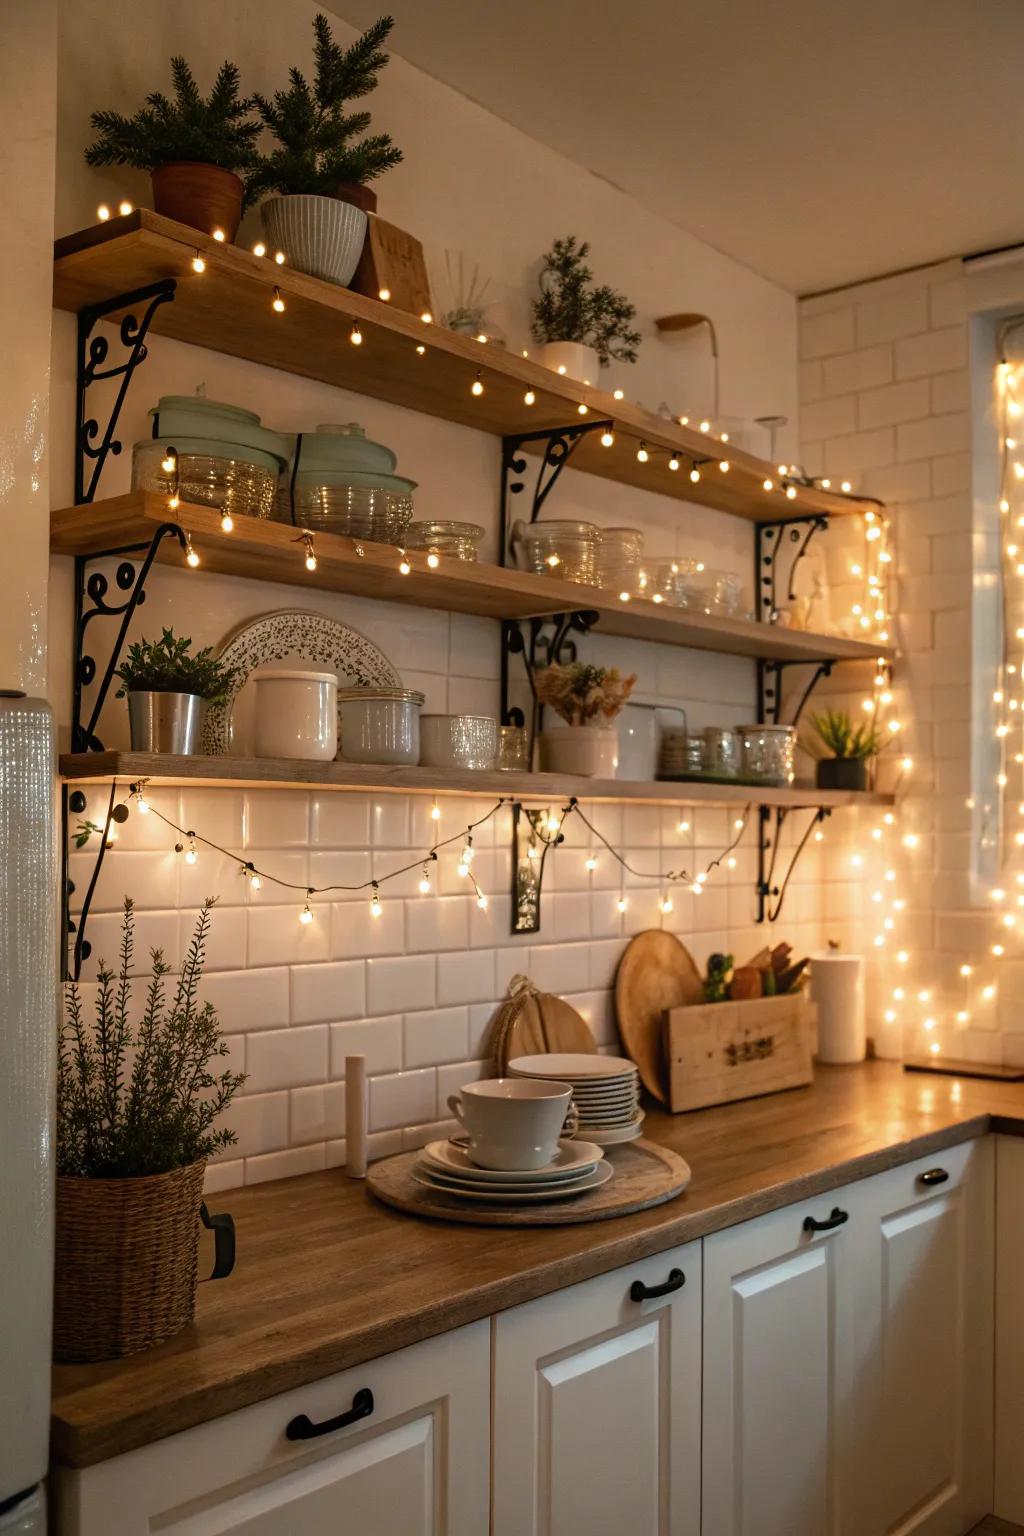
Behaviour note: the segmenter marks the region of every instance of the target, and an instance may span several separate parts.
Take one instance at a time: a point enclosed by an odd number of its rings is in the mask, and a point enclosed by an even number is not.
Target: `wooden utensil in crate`
[[[803,992],[791,995],[673,1008],[668,1012],[666,1026],[666,1053],[669,1070],[669,1102],[673,1113],[734,1101],[808,1084],[813,1078],[812,1059],[815,1009]]]

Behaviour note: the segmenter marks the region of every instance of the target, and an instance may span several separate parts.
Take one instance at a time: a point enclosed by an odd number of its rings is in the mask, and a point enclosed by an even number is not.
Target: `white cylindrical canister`
[[[864,1060],[866,1049],[864,980],[863,956],[835,951],[826,951],[813,957],[811,964],[811,996],[818,1009],[818,1061],[829,1064],[842,1064],[858,1062]]]
[[[364,1055],[350,1055],[345,1058],[346,1140],[346,1171],[350,1177],[362,1178],[366,1177],[368,1156],[367,1117],[367,1094],[366,1061]]]

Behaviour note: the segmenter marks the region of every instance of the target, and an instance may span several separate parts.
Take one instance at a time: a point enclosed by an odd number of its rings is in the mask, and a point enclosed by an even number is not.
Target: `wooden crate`
[[[673,1113],[752,1097],[807,1084],[812,1080],[815,1010],[803,992],[792,995],[675,1008],[668,1011],[666,1027],[666,1054],[669,1066],[669,1100]]]

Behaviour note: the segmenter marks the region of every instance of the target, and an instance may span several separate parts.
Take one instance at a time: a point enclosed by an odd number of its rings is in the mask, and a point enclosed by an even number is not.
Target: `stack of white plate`
[[[503,1171],[483,1168],[473,1162],[467,1150],[456,1141],[436,1141],[424,1147],[412,1172],[415,1181],[431,1189],[468,1201],[514,1205],[562,1199],[600,1187],[612,1177],[613,1169],[604,1159],[600,1146],[583,1140],[562,1140],[555,1158],[544,1167],[534,1170]]]
[[[640,1107],[640,1088],[637,1068],[631,1060],[611,1056],[565,1053],[554,1053],[513,1058],[508,1064],[508,1075],[546,1080],[554,1079],[570,1083],[579,1116],[578,1135],[602,1146],[627,1142],[640,1136],[644,1114]]]

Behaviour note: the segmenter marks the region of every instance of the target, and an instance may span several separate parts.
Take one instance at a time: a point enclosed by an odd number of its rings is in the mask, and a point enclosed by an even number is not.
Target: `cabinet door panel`
[[[712,1536],[832,1536],[857,1530],[841,1520],[844,1455],[841,1438],[851,1411],[854,1384],[845,1258],[854,1222],[826,1235],[804,1233],[803,1216],[828,1214],[834,1204],[850,1204],[846,1189],[810,1207],[792,1207],[715,1235],[705,1241],[703,1532]]]
[[[700,1410],[700,1248],[694,1244],[502,1313],[494,1321],[494,1536],[677,1536],[699,1536]],[[684,1270],[686,1285],[667,1296],[638,1302],[630,1298],[631,1283],[661,1284],[674,1267]]]

